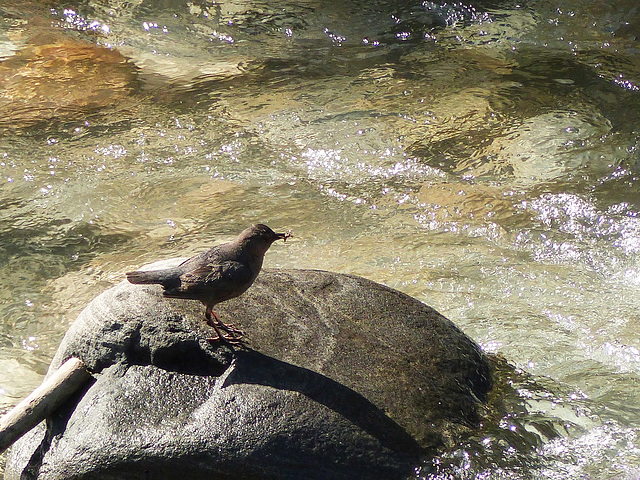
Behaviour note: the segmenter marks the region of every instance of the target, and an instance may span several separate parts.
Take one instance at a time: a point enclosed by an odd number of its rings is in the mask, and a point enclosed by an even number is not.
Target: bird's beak
[[[292,230],[289,230],[285,233],[276,233],[276,239],[281,239],[286,242],[287,239],[293,236]]]

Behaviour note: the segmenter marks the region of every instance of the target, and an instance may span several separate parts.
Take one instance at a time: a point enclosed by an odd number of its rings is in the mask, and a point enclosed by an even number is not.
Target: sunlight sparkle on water
[[[590,198],[572,194],[545,194],[527,203],[524,208],[535,213],[538,221],[545,226],[547,231],[539,234],[541,241],[536,241],[535,254],[540,260],[562,262],[579,262],[587,264],[603,273],[621,275],[625,272],[620,268],[626,266],[640,250],[640,219],[634,211],[630,210],[629,205],[623,202],[609,207],[603,211],[599,210]],[[518,234],[516,243],[523,246],[532,244],[529,232],[522,231]]]
[[[31,336],[25,339],[22,339],[22,346],[24,350],[31,351],[37,350],[39,347],[35,336]]]
[[[635,432],[629,429],[623,429],[613,424],[605,424],[588,431],[577,437],[560,437],[544,445],[542,452],[544,456],[554,460],[553,469],[543,470],[544,478],[556,479],[569,478],[598,478],[598,473],[603,465],[614,465],[620,474],[617,478],[627,480],[637,479],[638,471],[637,467],[628,468],[629,461],[640,457],[640,450],[637,445],[637,436]]]
[[[84,17],[71,8],[64,8],[62,15],[64,22],[61,26],[65,28],[71,28],[82,31],[88,30],[104,34],[108,34],[112,31],[108,25],[97,20],[91,20]],[[58,16],[56,9],[52,8],[50,11],[53,16]]]

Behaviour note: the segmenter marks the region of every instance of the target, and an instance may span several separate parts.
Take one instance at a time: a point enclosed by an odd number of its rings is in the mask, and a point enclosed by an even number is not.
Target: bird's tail
[[[126,273],[126,277],[129,282],[133,284],[160,284],[166,287],[172,285],[180,276],[170,269],[165,269],[163,270],[135,271]]]

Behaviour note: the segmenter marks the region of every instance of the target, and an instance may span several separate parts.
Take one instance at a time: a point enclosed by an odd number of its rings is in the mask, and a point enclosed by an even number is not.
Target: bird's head
[[[277,233],[267,226],[263,224],[257,224],[246,229],[238,236],[238,241],[243,247],[253,254],[263,256],[274,241],[282,239],[286,241],[286,239],[292,236],[290,232],[284,233]]]

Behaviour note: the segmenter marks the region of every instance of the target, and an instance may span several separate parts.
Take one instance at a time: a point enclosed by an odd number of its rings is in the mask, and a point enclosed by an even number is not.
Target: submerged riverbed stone
[[[204,308],[199,302],[163,298],[159,285],[137,286],[124,281],[92,300],[70,328],[52,362],[51,371],[72,355],[81,358],[95,374],[95,379],[74,401],[13,445],[6,465],[6,478],[100,478],[343,479],[406,478],[424,456],[479,422],[477,409],[491,387],[489,365],[478,347],[446,318],[424,304],[397,291],[359,277],[312,270],[264,270],[246,294],[216,307],[220,318],[246,330],[247,346],[240,348],[207,341],[214,333],[204,322]],[[154,267],[168,266],[175,261],[158,262]]]

